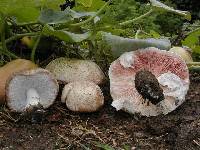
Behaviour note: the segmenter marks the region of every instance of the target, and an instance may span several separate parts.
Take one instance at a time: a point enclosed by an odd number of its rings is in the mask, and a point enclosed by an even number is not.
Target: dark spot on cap
[[[151,103],[155,105],[161,101],[165,99],[164,98],[163,90],[160,86],[158,81],[154,75],[149,71],[145,70],[140,70],[142,71],[137,72],[135,76],[135,86],[138,92],[142,95],[143,99],[147,100],[148,99]]]

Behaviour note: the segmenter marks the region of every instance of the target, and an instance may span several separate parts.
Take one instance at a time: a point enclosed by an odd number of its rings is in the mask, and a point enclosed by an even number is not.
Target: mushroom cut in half
[[[88,81],[74,81],[76,82],[72,82],[66,85],[65,86],[62,93],[61,100],[64,103],[66,103],[67,108],[71,110],[71,111],[80,112],[93,112],[98,110],[104,103],[104,98],[101,90],[99,86],[92,82]]]
[[[105,78],[105,76],[103,72],[97,64],[89,60],[70,59],[68,58],[60,57],[50,62],[46,67],[46,69],[53,73],[55,75],[56,79],[62,83],[67,83],[75,81],[90,81],[95,83],[99,85],[100,84],[104,82]]]
[[[31,110],[36,107],[48,108],[51,104],[52,105],[58,93],[59,87],[57,82],[53,75],[48,71],[44,69],[39,68],[37,69],[29,70],[13,74],[9,80],[7,81],[6,88],[6,93],[7,103],[8,107],[13,111],[18,112],[32,111]]]
[[[122,54],[119,58],[112,63],[109,69],[110,89],[111,95],[113,99],[112,106],[119,110],[123,110],[133,114],[137,113],[146,116],[156,116],[160,114],[166,114],[174,110],[179,106],[185,101],[185,97],[189,88],[189,72],[187,66],[185,62],[182,58],[175,54],[164,50],[160,50],[156,48],[150,47],[151,48],[142,49]]]

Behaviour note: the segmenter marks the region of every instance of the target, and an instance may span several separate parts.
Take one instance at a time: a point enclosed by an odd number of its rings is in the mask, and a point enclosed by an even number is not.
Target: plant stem
[[[145,17],[146,17],[152,13],[153,11],[153,9],[150,9],[148,12],[138,17],[131,20],[125,21],[121,23],[119,23],[120,26],[124,26],[135,22],[139,20],[144,18]]]
[[[1,38],[2,52],[1,50],[2,54],[4,54],[10,57],[16,58],[20,58],[19,57],[12,53],[7,49],[5,37],[5,23],[6,25],[5,18],[6,20],[5,15],[4,17],[2,13],[1,15],[2,19],[0,24],[1,28],[1,36],[0,34]]]
[[[187,65],[190,66],[200,66],[200,62],[187,62]]]
[[[5,43],[8,43],[19,38],[26,36],[36,36],[40,34],[40,32],[31,32],[31,33],[17,34],[5,40]]]
[[[73,24],[70,25],[73,26],[81,26],[85,24],[86,24],[91,21],[97,16],[103,12],[103,11],[106,7],[106,6],[110,4],[112,0],[110,0],[104,4],[96,13],[96,14],[92,16],[85,20],[85,21]]]
[[[35,54],[36,50],[41,38],[41,34],[40,34],[37,39],[32,50],[31,55],[31,61],[33,61],[34,63],[35,59]]]

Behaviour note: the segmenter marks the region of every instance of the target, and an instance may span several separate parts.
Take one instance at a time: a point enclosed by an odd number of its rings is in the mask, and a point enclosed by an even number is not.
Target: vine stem
[[[200,66],[200,62],[187,62],[186,64],[189,66]]]
[[[150,9],[148,12],[136,18],[129,20],[119,23],[120,26],[124,26],[132,23],[144,18],[145,17],[149,16],[153,11],[153,9]]]
[[[0,34],[1,38],[2,52],[1,50],[2,54],[9,56],[7,57],[20,58],[17,56],[13,53],[12,53],[7,49],[5,37],[5,23],[6,25],[5,21],[6,17],[2,14],[0,14],[2,18],[2,19],[0,23],[1,33]]]
[[[97,16],[103,12],[103,11],[106,7],[107,6],[111,3],[112,0],[110,0],[104,4],[96,13],[96,14],[92,16],[85,20],[85,21],[73,24],[70,25],[73,26],[81,26],[85,24],[86,24],[91,21]]]
[[[40,34],[40,32],[31,32],[31,33],[17,34],[5,40],[5,43],[8,43],[19,38],[26,36],[36,36]]]
[[[31,61],[34,62],[35,62],[35,54],[36,50],[41,38],[41,34],[40,34],[37,39],[32,50],[31,55]]]

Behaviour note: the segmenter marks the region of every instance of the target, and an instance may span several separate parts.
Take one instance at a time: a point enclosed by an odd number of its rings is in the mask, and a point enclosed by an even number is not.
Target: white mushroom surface
[[[160,114],[166,114],[174,110],[179,106],[185,101],[185,97],[189,88],[189,72],[186,63],[177,55],[173,53],[164,50],[160,50],[156,48],[150,47],[151,48],[141,49],[136,51],[128,52],[123,54],[116,60],[112,63],[109,69],[110,89],[111,95],[113,99],[112,106],[119,110],[121,109],[128,112],[133,114],[138,113],[145,116],[156,116]],[[158,82],[160,87],[163,92],[164,99],[154,103],[148,99],[144,98],[144,97],[136,88],[135,80],[136,74],[142,70],[146,70],[150,72],[154,75]],[[150,88],[149,95],[152,95],[151,90],[155,90]]]
[[[7,104],[12,111],[21,112],[23,112],[35,106],[40,105],[44,108],[48,108],[51,104],[52,105],[58,93],[59,87],[57,82],[53,75],[48,71],[40,68],[38,69],[29,70],[13,74],[9,80],[7,82],[6,88],[6,92]]]
[[[54,60],[47,65],[46,68],[48,70],[54,74],[57,80],[63,83],[68,83],[70,82],[82,80],[87,81],[91,81],[97,84],[101,84],[105,79],[105,75],[97,64],[89,60],[82,60],[65,58],[61,57]]]
[[[66,103],[67,108],[71,110],[71,111],[80,112],[93,112],[98,110],[104,103],[104,98],[101,90],[99,86],[92,82],[88,81],[74,81],[76,82],[72,82],[66,85],[65,86],[62,93],[61,100],[64,103]]]

